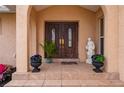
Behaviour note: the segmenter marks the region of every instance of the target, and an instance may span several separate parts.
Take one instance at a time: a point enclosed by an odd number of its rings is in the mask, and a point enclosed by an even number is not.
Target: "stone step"
[[[11,81],[4,86],[5,87],[124,87],[124,82],[123,82],[119,80],[13,80]]]
[[[59,58],[53,58],[53,62],[79,62],[81,61],[77,58],[63,58],[65,59]]]
[[[51,73],[53,72],[49,73],[42,72],[40,73],[36,73],[28,72],[26,73],[14,73],[12,77],[13,80],[119,80],[119,74],[117,73],[82,73],[77,75],[76,73],[66,73],[66,74],[55,72]]]

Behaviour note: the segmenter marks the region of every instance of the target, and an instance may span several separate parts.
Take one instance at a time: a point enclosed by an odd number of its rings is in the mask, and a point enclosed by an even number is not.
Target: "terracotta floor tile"
[[[44,84],[42,85],[45,87],[61,87],[61,80],[45,80]]]
[[[29,80],[44,80],[45,78],[45,74],[47,73],[44,72],[42,73],[30,73],[29,76]]]
[[[78,73],[74,72],[65,72],[63,73],[62,74],[62,80],[79,80],[79,76]]]
[[[13,80],[11,81],[4,86],[6,87],[23,87],[25,84],[27,80]]]
[[[61,72],[56,72],[58,71],[54,72],[50,71],[52,72],[46,72],[46,74],[45,79],[48,80],[61,80]]]
[[[44,82],[44,80],[29,80],[25,82],[24,86],[27,87],[42,87]]]
[[[94,87],[92,86],[96,87],[104,85],[103,84],[101,81],[97,80],[82,80],[81,82],[81,86]],[[105,83],[105,85],[106,85],[106,84]]]
[[[79,80],[62,80],[62,87],[80,87],[81,85],[81,81]]]

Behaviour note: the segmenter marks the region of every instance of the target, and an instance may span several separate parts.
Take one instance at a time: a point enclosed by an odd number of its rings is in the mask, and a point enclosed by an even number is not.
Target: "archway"
[[[113,20],[116,18],[114,17],[118,17],[114,14],[113,16],[112,14],[117,11],[116,6],[115,7],[113,6],[103,6],[105,5],[101,6],[102,10],[104,14],[104,25],[105,23],[104,27],[105,37],[104,43],[105,41],[104,47],[105,51],[104,49],[104,54],[106,59],[105,64],[105,68],[106,72],[118,72],[118,62],[117,64],[118,60],[118,56],[117,55],[118,49],[117,45],[118,47],[117,39],[116,41],[118,33],[117,30],[116,23],[117,25],[117,20]],[[32,6],[28,6],[28,18],[30,18],[30,16],[29,16],[31,12],[30,13]],[[113,22],[115,23],[111,24],[111,20],[115,21]],[[113,45],[112,47],[111,49],[111,45]],[[111,35],[112,37],[110,40]],[[115,28],[112,27],[115,26]]]

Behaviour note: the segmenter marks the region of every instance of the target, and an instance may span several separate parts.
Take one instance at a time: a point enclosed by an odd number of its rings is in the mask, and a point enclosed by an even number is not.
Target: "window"
[[[52,28],[52,42],[55,43],[55,28]]]
[[[70,27],[68,30],[68,47],[72,47],[72,29]]]
[[[100,18],[99,23],[99,29],[100,27],[99,32],[99,53],[103,55],[104,53],[104,18]]]

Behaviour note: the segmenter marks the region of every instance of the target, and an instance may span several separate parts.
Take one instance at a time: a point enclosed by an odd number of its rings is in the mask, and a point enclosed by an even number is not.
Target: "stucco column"
[[[118,72],[118,6],[105,6],[106,8],[106,12],[104,12],[105,20],[105,53],[106,63],[105,67],[108,73],[109,72]]]
[[[23,6],[21,5],[17,6],[16,7],[16,62],[17,72],[27,72],[28,70],[28,14],[27,16],[28,10],[28,6],[24,5]]]
[[[119,68],[120,80],[124,81],[124,6],[122,5],[123,6],[119,6]]]

